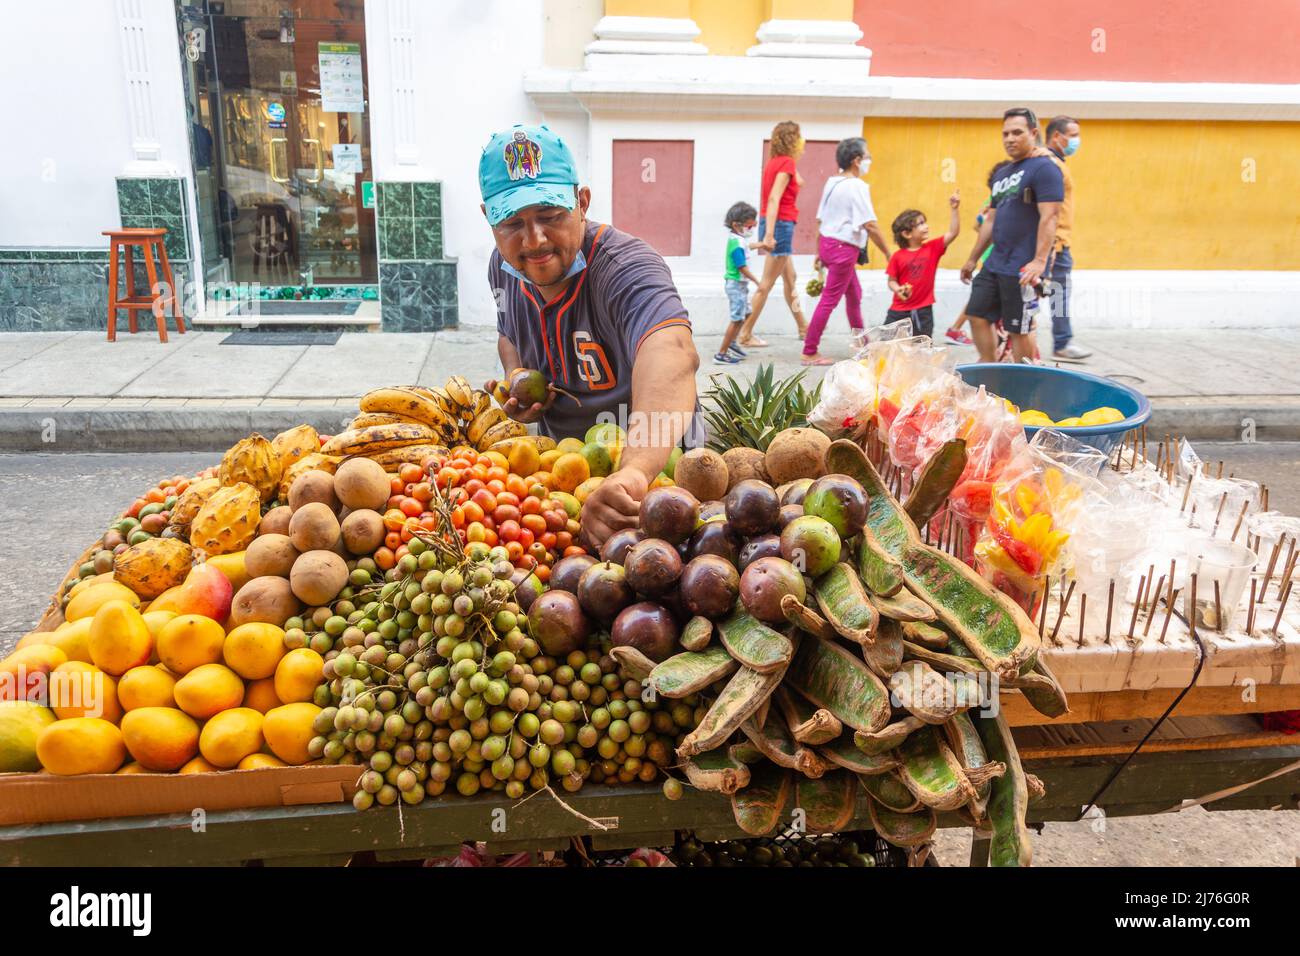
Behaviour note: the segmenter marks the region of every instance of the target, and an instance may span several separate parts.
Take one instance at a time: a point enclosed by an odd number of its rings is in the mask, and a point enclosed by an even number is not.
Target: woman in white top
[[[837,146],[836,157],[840,174],[829,179],[824,188],[817,215],[819,226],[818,263],[825,266],[827,273],[823,290],[804,339],[802,365],[829,366],[834,360],[819,353],[818,346],[830,314],[844,297],[850,327],[860,334],[864,329],[861,311],[861,288],[856,272],[858,255],[868,240],[874,242],[888,260],[890,253],[877,222],[868,187],[861,179],[870,164],[866,141],[861,136],[843,139]]]

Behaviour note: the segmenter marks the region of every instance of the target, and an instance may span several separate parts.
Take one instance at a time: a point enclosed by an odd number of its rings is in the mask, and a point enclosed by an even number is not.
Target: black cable
[[[1194,626],[1179,612],[1171,610],[1189,629],[1190,634],[1198,649],[1198,658],[1191,681],[1177,696],[1123,761],[1110,775],[1095,793],[1076,819],[1076,822],[1082,820],[1157,730],[1197,682],[1207,655],[1205,648]],[[1193,613],[1195,617],[1195,607]]]

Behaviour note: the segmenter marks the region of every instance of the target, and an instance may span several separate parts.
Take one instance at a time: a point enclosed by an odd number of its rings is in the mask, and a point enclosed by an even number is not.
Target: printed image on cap
[[[547,205],[572,210],[576,204],[575,189],[579,180],[573,155],[564,141],[544,125],[532,126],[518,124],[492,136],[480,157],[479,170],[480,189],[489,223],[495,226],[528,206]]]

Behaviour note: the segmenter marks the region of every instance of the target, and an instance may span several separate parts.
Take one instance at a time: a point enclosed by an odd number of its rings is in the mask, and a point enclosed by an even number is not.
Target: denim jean
[[[1070,317],[1070,305],[1073,259],[1068,245],[1056,253],[1052,261],[1049,277],[1051,284],[1050,306],[1052,318],[1054,351],[1063,350],[1072,341],[1072,331]]]

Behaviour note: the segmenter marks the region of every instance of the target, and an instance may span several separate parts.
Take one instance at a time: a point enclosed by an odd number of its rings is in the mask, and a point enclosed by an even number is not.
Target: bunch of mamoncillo
[[[778,598],[782,622],[762,621],[741,604],[723,620],[694,619],[682,633],[688,649],[656,664],[628,647],[614,651],[626,668],[640,670],[658,695],[674,698],[700,693],[708,705],[707,714],[678,748],[681,767],[694,787],[730,794],[737,824],[747,833],[762,836],[794,822],[813,834],[847,827],[858,807],[858,789],[865,791],[872,826],[883,838],[900,847],[918,848],[930,843],[938,812],[948,810],[989,835],[993,865],[1029,865],[1031,852],[1025,820],[1028,800],[1042,794],[1041,783],[1023,770],[1007,722],[997,709],[1000,688],[1016,688],[1043,714],[1056,717],[1068,710],[1065,695],[1038,655],[1040,634],[1023,610],[954,556],[924,543],[918,530],[940,510],[966,461],[963,441],[948,442],[919,475],[904,505],[893,496],[858,445],[838,440],[826,451],[824,471],[844,486],[846,476],[861,486],[863,508],[843,508],[845,551],[834,565],[812,577],[804,600],[786,592]]]

